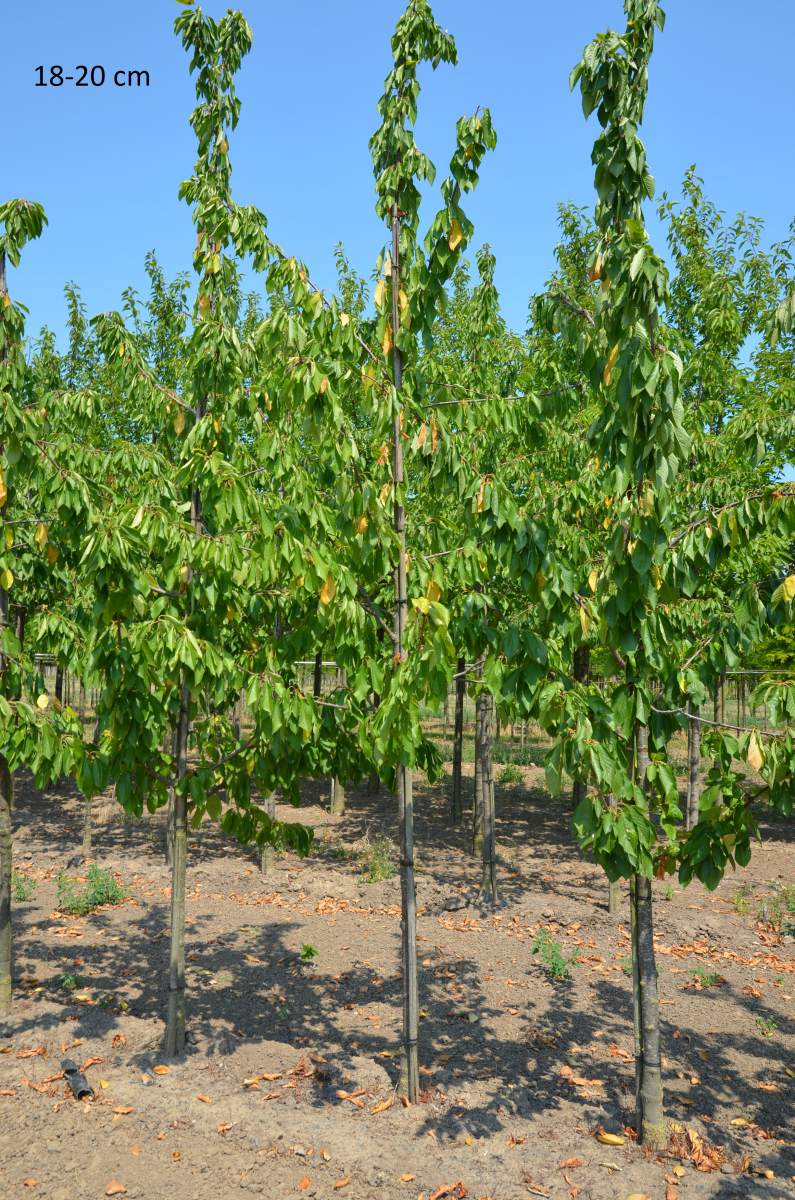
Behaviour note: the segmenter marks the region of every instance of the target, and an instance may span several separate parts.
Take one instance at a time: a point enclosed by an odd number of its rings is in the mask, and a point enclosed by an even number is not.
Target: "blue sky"
[[[28,250],[13,293],[31,308],[30,328],[63,326],[62,284],[70,278],[80,283],[90,313],[116,307],[123,287],[143,284],[143,255],[154,247],[169,273],[189,267],[192,241],[189,213],[177,198],[178,183],[191,173],[195,149],[187,121],[194,99],[185,56],[171,29],[179,6],[173,1],[29,0],[8,5],[3,19],[5,52],[0,91],[3,115],[3,196],[22,196],[43,202],[51,222],[44,238]],[[272,236],[306,261],[323,287],[334,283],[333,246],[341,239],[357,269],[368,275],[383,237],[374,213],[368,139],[377,121],[375,106],[389,63],[389,39],[402,0],[295,0],[290,4],[240,0],[254,33],[254,47],[238,78],[244,113],[231,147],[236,200],[255,203],[268,214]],[[457,38],[461,65],[428,74],[420,104],[418,139],[442,172],[450,155],[456,117],[489,104],[499,136],[498,149],[484,164],[481,187],[467,204],[480,240],[494,246],[505,313],[514,326],[523,326],[529,293],[540,287],[551,265],[559,200],[593,205],[590,151],[596,125],[584,122],[578,97],[568,92],[567,73],[594,32],[624,23],[621,0],[569,0],[565,5],[518,0],[436,0],[435,15]],[[770,240],[782,239],[795,212],[795,156],[792,152],[792,47],[795,42],[795,7],[790,0],[772,0],[753,6],[739,0],[669,0],[667,29],[657,42],[644,135],[659,188],[675,192],[689,163],[696,162],[711,197],[728,212],[747,211],[764,217]],[[35,88],[35,67],[52,64],[144,69],[152,76],[150,89]],[[210,0],[204,7],[218,17],[227,5]]]

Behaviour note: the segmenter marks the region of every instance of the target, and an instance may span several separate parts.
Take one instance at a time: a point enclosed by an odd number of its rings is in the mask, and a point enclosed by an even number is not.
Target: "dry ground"
[[[4,1200],[95,1200],[115,1182],[140,1199],[221,1200],[250,1192],[274,1200],[300,1196],[354,1200],[478,1199],[622,1200],[636,1192],[655,1200],[795,1196],[793,943],[756,919],[770,916],[782,886],[795,884],[787,826],[770,824],[747,872],[727,879],[714,895],[655,884],[667,1103],[681,1157],[645,1155],[628,1137],[633,1081],[626,900],[618,919],[607,916],[605,878],[571,845],[564,809],[540,791],[540,772],[524,768],[524,784],[497,788],[503,907],[484,913],[477,904],[478,868],[466,851],[466,833],[448,828],[444,790],[417,783],[422,1025],[423,1104],[409,1109],[394,1100],[400,1023],[399,888],[396,878],[370,884],[362,871],[362,845],[397,833],[391,799],[353,793],[346,816],[332,819],[319,803],[319,787],[309,783],[302,817],[317,830],[311,859],[285,858],[264,878],[252,854],[205,827],[191,843],[188,910],[190,1054],[160,1073],[169,893],[157,824],[123,821],[109,804],[100,815],[95,844],[97,862],[114,870],[131,892],[126,902],[78,919],[57,911],[56,873],[82,874],[79,801],[66,790],[43,795],[20,782],[15,822],[16,867],[37,885],[32,899],[15,904],[16,998],[12,1019],[0,1028],[0,1197]],[[554,982],[530,948],[542,928],[573,962],[570,979]],[[83,1063],[97,1094],[91,1103],[70,1099],[58,1071],[65,1053]],[[604,1146],[594,1135],[599,1128],[624,1134],[623,1146]],[[299,958],[305,944],[319,952],[310,963]]]

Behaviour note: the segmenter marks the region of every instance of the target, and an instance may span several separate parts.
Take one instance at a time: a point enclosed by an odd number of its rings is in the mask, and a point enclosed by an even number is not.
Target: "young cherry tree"
[[[603,488],[610,503],[609,534],[589,613],[623,677],[601,700],[572,688],[572,696],[589,706],[594,740],[586,752],[597,794],[583,799],[574,818],[580,837],[613,879],[622,875],[630,879],[636,1067],[636,1128],[644,1143],[658,1146],[666,1137],[660,1063],[660,1029],[653,941],[652,877],[677,869],[684,884],[695,874],[713,888],[728,863],[747,863],[755,824],[731,761],[740,751],[754,768],[763,766],[756,732],[739,742],[722,729],[712,735],[717,765],[703,796],[697,826],[687,834],[681,830],[676,781],[666,750],[672,731],[688,718],[688,664],[682,661],[681,606],[710,579],[721,560],[764,530],[780,536],[792,528],[792,491],[774,488],[751,500],[746,496],[692,512],[681,501],[677,481],[692,453],[681,396],[682,361],[666,343],[662,312],[668,298],[667,270],[650,245],[643,220],[643,205],[655,190],[639,135],[648,87],[648,67],[656,31],[665,21],[657,0],[626,0],[627,30],[603,34],[587,47],[571,79],[580,85],[586,117],[596,110],[601,130],[594,147],[598,240],[591,273],[603,282],[588,338],[582,340],[582,361],[602,410],[589,431],[591,443],[605,469]],[[764,606],[749,599],[736,619],[762,625]],[[617,807],[605,807],[598,794],[607,780]],[[730,627],[721,634],[727,642],[736,634]]]
[[[381,260],[383,275],[374,295],[378,310],[377,337],[392,368],[392,385],[385,394],[377,425],[390,434],[394,531],[394,656],[389,695],[378,708],[378,723],[389,732],[389,741],[381,740],[384,765],[394,770],[399,812],[402,902],[404,1090],[412,1104],[418,1099],[418,1011],[412,773],[421,736],[415,704],[433,677],[446,688],[449,675],[445,658],[453,649],[447,630],[448,612],[439,602],[442,589],[432,573],[424,595],[413,600],[414,613],[410,613],[406,524],[408,486],[403,447],[411,429],[421,429],[414,442],[416,449],[436,453],[438,435],[435,422],[428,438],[427,403],[428,386],[422,370],[421,339],[429,340],[447,282],[473,229],[461,206],[462,193],[475,187],[482,158],[497,143],[488,110],[458,121],[450,174],[441,187],[442,206],[429,227],[423,248],[419,239],[421,182],[434,183],[433,163],[417,148],[413,133],[419,90],[418,70],[421,65],[457,62],[454,39],[437,24],[427,0],[411,0],[398,22],[392,41],[393,63],[378,107],[382,122],[370,142],[378,195],[377,212],[389,229],[388,249]],[[420,655],[407,643],[410,616],[420,625],[438,629],[441,653]]]
[[[22,199],[0,204],[0,1017],[10,1010],[12,991],[12,947],[11,902],[13,780],[16,769],[28,766],[38,785],[73,769],[80,756],[80,733],[73,714],[49,697],[24,639],[19,605],[11,621],[15,592],[22,588],[27,603],[43,557],[46,574],[58,556],[55,550],[60,539],[73,541],[76,510],[83,512],[86,496],[67,469],[63,444],[49,444],[44,434],[47,413],[36,388],[36,376],[25,356],[24,307],[11,299],[6,266],[18,267],[23,247],[41,234],[46,220],[42,207]]]

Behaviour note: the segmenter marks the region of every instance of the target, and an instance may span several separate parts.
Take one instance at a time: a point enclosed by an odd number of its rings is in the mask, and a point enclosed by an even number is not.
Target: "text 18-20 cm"
[[[41,65],[35,68],[36,87],[59,87],[70,83],[77,87],[87,87],[100,88],[109,83],[118,88],[148,88],[150,84],[150,75],[148,70],[130,69],[120,69],[110,72],[103,66],[98,64],[90,67],[82,64],[74,67],[72,74],[64,74],[64,66],[58,65],[47,66]]]

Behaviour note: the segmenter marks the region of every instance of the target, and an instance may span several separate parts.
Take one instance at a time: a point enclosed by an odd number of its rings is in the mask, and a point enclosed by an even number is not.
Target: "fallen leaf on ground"
[[[311,1179],[307,1176],[303,1176],[299,1181],[297,1185],[297,1190],[304,1191],[308,1189],[311,1185]]]
[[[113,1113],[117,1115],[127,1115],[135,1111],[132,1106],[115,1106],[112,1110]]]
[[[571,1169],[583,1166],[583,1160],[576,1157],[572,1157],[559,1163],[559,1169]]]
[[[113,1196],[125,1194],[127,1191],[127,1187],[117,1180],[113,1180],[106,1186],[105,1193],[106,1196]]]
[[[341,1190],[348,1186],[350,1182],[350,1176],[346,1176],[339,1179],[335,1181],[334,1185],[334,1190]]]
[[[610,1133],[603,1130],[599,1130],[596,1135],[597,1140],[602,1144],[614,1146],[622,1146],[625,1142],[625,1138],[621,1135]]]
[[[38,1180],[32,1177],[30,1177],[23,1180],[23,1186],[27,1188],[35,1188],[38,1184]]]
[[[129,1147],[129,1153],[135,1156],[140,1155],[140,1145],[134,1144]]]
[[[19,1059],[24,1059],[37,1056],[46,1056],[47,1054],[46,1047],[42,1045],[31,1049],[19,1051],[16,1056]]]
[[[84,1072],[92,1066],[102,1064],[105,1060],[104,1058],[97,1056],[91,1056],[83,1064],[81,1070]]]
[[[377,1114],[387,1110],[393,1106],[394,1102],[394,1095],[385,1100],[378,1103],[370,1110],[371,1114]]]
[[[173,1161],[177,1162],[181,1161],[182,1157],[181,1151],[173,1150],[171,1156]]]
[[[204,1094],[197,1094],[196,1099],[201,1102],[207,1104],[212,1104],[212,1099],[208,1095]]]
[[[217,1132],[223,1135],[230,1131],[234,1123],[220,1123],[217,1127]]]
[[[170,1072],[170,1067],[165,1065],[157,1065],[153,1067],[153,1073],[159,1075],[164,1075]]]
[[[415,1175],[410,1173],[405,1173],[401,1175],[399,1181],[402,1182],[410,1182],[415,1180]]]

